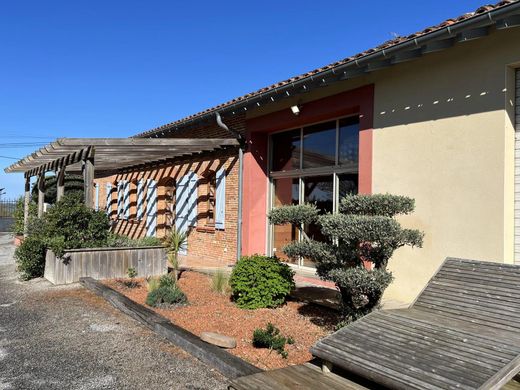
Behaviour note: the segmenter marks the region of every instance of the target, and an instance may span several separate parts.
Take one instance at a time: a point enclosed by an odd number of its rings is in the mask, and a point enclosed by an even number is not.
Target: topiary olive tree
[[[317,273],[322,279],[334,282],[341,294],[344,318],[347,323],[366,315],[379,305],[383,293],[392,280],[392,275],[387,269],[388,262],[396,249],[403,246],[422,246],[423,233],[418,230],[402,228],[394,216],[412,213],[415,206],[413,198],[386,194],[374,195],[348,195],[340,202],[339,213],[321,215],[315,205],[284,206],[272,210],[269,214],[270,222],[274,224],[293,224],[300,230],[303,240],[291,242],[283,248],[284,253],[292,259],[303,257],[310,259],[316,264]],[[311,223],[316,224],[327,239],[325,242],[315,241],[306,235],[303,227]]]

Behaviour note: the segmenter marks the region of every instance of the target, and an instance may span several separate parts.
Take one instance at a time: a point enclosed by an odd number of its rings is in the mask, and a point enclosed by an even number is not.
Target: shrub
[[[14,218],[13,231],[15,235],[22,235],[24,232],[24,199],[23,197],[19,197],[16,202],[15,210],[14,211],[13,216]]]
[[[135,239],[133,239],[127,236],[121,235],[114,233],[109,233],[107,237],[106,241],[103,246],[116,248],[121,247],[140,247],[163,246],[162,242],[159,238],[153,237],[146,237]]]
[[[374,195],[348,195],[341,200],[339,214],[317,215],[313,208],[297,206],[287,206],[272,210],[269,215],[270,221],[275,224],[292,223],[300,230],[303,240],[299,242],[291,242],[283,248],[284,254],[294,259],[305,257],[315,262],[318,275],[325,280],[333,281],[341,292],[343,315],[342,324],[346,324],[367,314],[378,307],[384,291],[392,281],[392,276],[386,267],[395,250],[403,246],[422,246],[423,233],[417,230],[404,229],[394,217],[400,214],[410,214],[414,209],[414,200],[407,197],[384,194]],[[315,224],[320,227],[321,232],[328,240],[324,242],[319,242],[309,238],[301,228],[303,222]],[[374,266],[369,269],[365,266],[367,262]]]
[[[128,277],[132,279],[136,277],[137,276],[137,272],[135,268],[133,267],[129,267],[127,271],[127,273]]]
[[[15,235],[20,235],[24,234],[25,223],[24,218],[24,197],[19,197],[16,203],[15,209],[13,215],[14,218],[13,231]],[[37,204],[32,201],[29,204],[29,222],[37,217]]]
[[[146,299],[146,304],[150,306],[157,307],[163,305],[183,304],[187,302],[187,299],[184,293],[175,285],[173,286],[160,286],[154,290],[149,292]]]
[[[151,292],[159,288],[159,280],[158,278],[148,277],[147,280],[147,286],[148,292]]]
[[[232,297],[239,307],[249,309],[277,307],[285,302],[287,296],[294,286],[293,277],[294,273],[288,265],[281,262],[275,257],[269,257],[258,255],[254,255],[249,257],[242,257],[237,263],[232,272],[230,279],[230,284],[232,291]]]
[[[62,256],[65,249],[73,249],[92,247],[100,247],[105,246],[109,233],[109,222],[108,218],[104,212],[92,210],[83,204],[80,194],[67,194],[43,215],[43,222],[42,231],[39,233],[50,248],[54,251],[57,256]],[[63,242],[63,246],[58,244]]]
[[[211,287],[213,291],[214,291],[221,294],[228,294],[230,290],[229,281],[229,275],[224,271],[225,270],[219,269],[212,275],[212,283]]]
[[[177,273],[179,264],[178,263],[178,254],[180,250],[186,247],[188,237],[186,232],[184,232],[175,228],[171,230],[170,235],[165,238],[164,243],[167,248],[168,252],[168,259],[176,274]]]
[[[21,273],[22,280],[26,280],[38,277],[42,277],[44,273],[46,249],[46,245],[40,238],[34,237],[27,237],[15,251],[15,257],[18,269]]]
[[[176,287],[176,279],[170,274],[166,274],[159,277],[159,287],[167,287],[171,288]]]
[[[280,334],[280,330],[271,323],[267,323],[266,329],[258,328],[254,330],[253,337],[253,346],[257,348],[268,348],[277,351],[283,358],[287,358],[288,354],[285,350],[285,344],[294,344],[294,339],[291,337],[285,337]]]
[[[127,280],[123,281],[123,283],[126,287],[130,288],[134,288],[139,286],[140,285],[139,282],[136,281],[135,278],[137,276],[137,272],[135,268],[133,267],[129,267],[127,270],[127,275],[130,280]]]
[[[64,178],[64,186],[65,194],[69,195],[74,194],[82,198],[84,195],[84,190],[83,188],[84,184],[83,175],[76,175],[66,174]],[[44,201],[47,203],[52,204],[56,203],[57,195],[57,176],[46,176],[45,179]],[[32,200],[37,203],[39,194],[37,183],[35,183],[32,188],[31,195]]]

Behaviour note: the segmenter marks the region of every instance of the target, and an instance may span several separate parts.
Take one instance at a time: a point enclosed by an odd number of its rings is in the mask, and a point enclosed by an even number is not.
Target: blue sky
[[[38,148],[38,144],[60,137],[89,137],[128,136],[172,121],[272,83],[340,59],[372,47],[392,38],[393,34],[406,35],[443,20],[476,9],[483,1],[463,0],[411,0],[333,1],[321,2],[282,0],[209,2],[199,1],[50,1],[3,1],[0,16],[0,188],[5,187],[9,198],[23,193],[23,176],[16,174],[6,175],[2,169],[16,161],[4,157],[22,157]]]

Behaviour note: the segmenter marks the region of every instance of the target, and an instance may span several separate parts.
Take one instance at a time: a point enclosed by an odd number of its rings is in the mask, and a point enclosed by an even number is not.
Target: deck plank
[[[309,364],[293,366],[246,376],[236,379],[232,382],[228,388],[238,390],[304,390],[318,390],[322,389],[337,390],[366,390],[367,388],[363,386],[333,373],[324,374],[318,369]]]

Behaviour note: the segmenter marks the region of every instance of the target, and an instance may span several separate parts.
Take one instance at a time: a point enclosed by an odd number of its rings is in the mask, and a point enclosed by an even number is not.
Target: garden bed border
[[[133,301],[124,295],[113,289],[90,277],[82,277],[79,282],[85,287],[97,295],[103,298],[119,310],[138,321],[152,330],[156,333],[192,355],[206,364],[215,368],[226,377],[233,379],[243,376],[258,373],[263,371],[242,359],[214,345],[205,342],[195,335],[187,330],[172,323],[166,318],[148,308]]]

